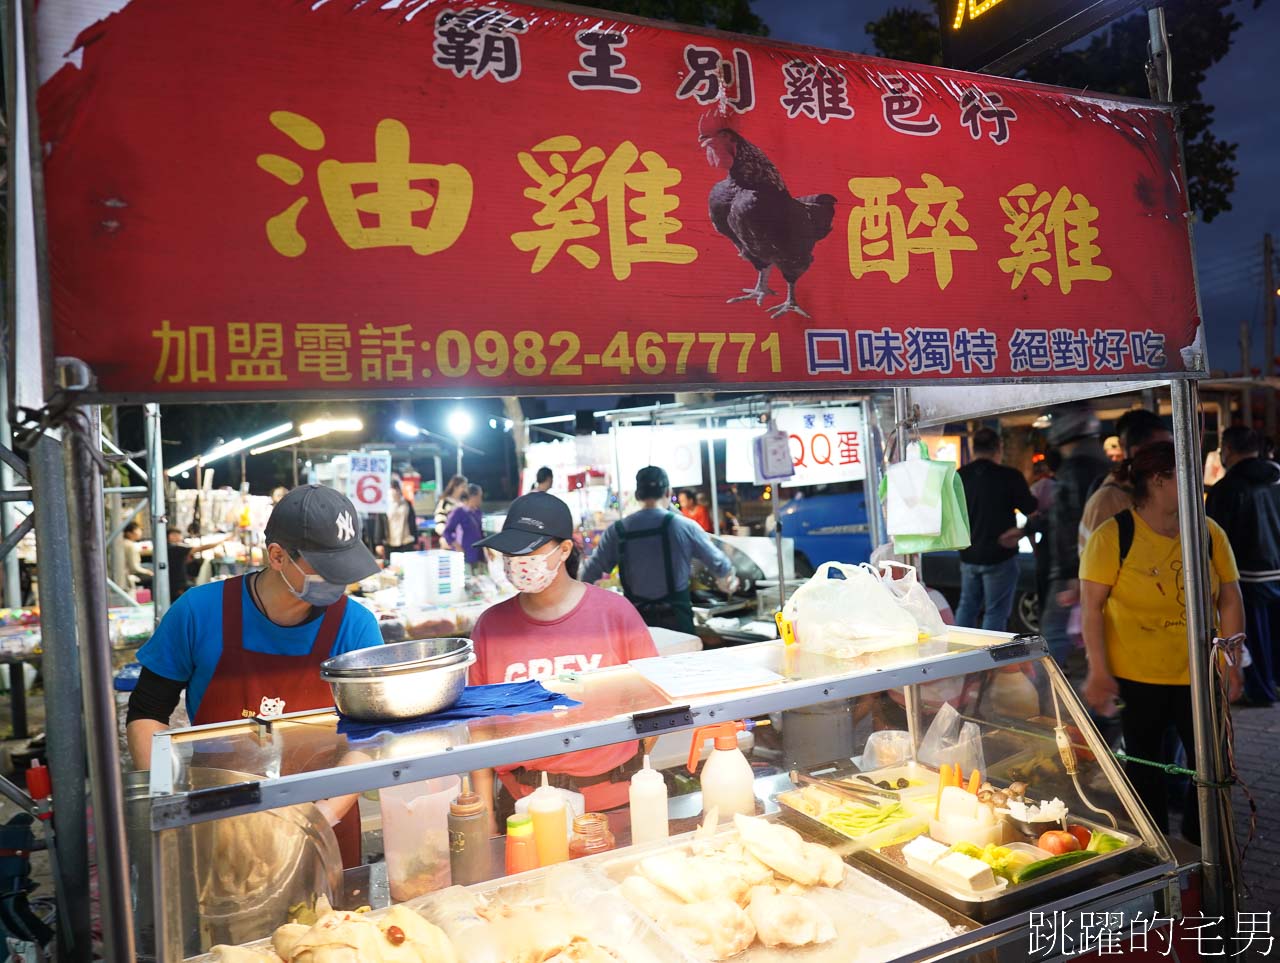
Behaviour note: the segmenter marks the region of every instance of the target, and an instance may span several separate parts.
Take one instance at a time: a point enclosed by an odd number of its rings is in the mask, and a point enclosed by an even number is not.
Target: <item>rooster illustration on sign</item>
[[[837,198],[829,193],[791,197],[779,171],[762,150],[740,134],[720,111],[714,110],[700,118],[698,139],[711,166],[728,171],[726,177],[712,188],[709,197],[710,216],[715,229],[733,243],[741,256],[756,268],[758,275],[755,287],[742,289],[742,295],[727,299],[731,303],[753,300],[762,308],[765,296],[776,293],[767,286],[771,269],[776,267],[787,284],[786,300],[767,309],[773,319],[790,312],[810,317],[796,300],[796,284],[812,264],[814,246],[831,232]]]

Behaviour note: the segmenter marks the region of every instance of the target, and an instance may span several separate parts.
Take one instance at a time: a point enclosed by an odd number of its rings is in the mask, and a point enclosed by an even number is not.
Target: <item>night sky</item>
[[[1276,61],[1276,37],[1280,35],[1280,3],[1270,0],[1254,11],[1251,0],[1236,0],[1232,8],[1244,25],[1236,32],[1230,53],[1210,73],[1202,93],[1215,108],[1215,135],[1239,145],[1235,167],[1239,172],[1231,210],[1208,224],[1197,224],[1194,231],[1204,319],[1209,333],[1209,366],[1235,374],[1240,373],[1239,328],[1241,321],[1251,322],[1252,365],[1261,368],[1263,302],[1261,245],[1264,232],[1280,233],[1280,196],[1273,179],[1280,170],[1280,131],[1274,94],[1280,87],[1280,69]],[[929,9],[929,3],[913,0],[754,0],[753,8],[769,26],[773,38],[853,52],[874,53],[863,26],[895,5]]]

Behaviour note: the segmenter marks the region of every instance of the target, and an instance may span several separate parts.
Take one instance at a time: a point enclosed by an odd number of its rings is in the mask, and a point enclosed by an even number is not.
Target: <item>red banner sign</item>
[[[135,0],[80,36],[82,62],[65,66],[40,89],[56,351],[88,361],[109,396],[270,396],[281,391],[386,395],[483,389],[527,392],[645,384],[777,385],[920,380],[1167,375],[1185,370],[1198,323],[1186,222],[1186,199],[1171,113],[1153,105],[1114,102],[1021,83],[706,33],[685,32],[506,2],[225,0],[195,4]]]

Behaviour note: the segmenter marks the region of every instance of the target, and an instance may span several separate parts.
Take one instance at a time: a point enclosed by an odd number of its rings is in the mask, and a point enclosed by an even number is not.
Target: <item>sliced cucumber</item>
[[[1064,868],[1100,855],[1096,852],[1084,850],[1065,853],[1032,863],[1024,867],[1017,873],[1015,881],[1019,884],[1029,882]]]

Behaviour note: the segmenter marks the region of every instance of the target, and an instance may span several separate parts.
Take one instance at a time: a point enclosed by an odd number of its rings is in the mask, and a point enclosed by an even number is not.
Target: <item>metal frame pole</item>
[[[23,604],[20,563],[15,544],[13,549],[5,553],[3,559],[3,604],[9,608],[21,608]],[[11,422],[9,416],[8,364],[0,364],[0,446],[13,451]],[[21,513],[7,501],[0,503],[0,535],[7,539],[9,535],[20,527],[23,521]],[[6,462],[0,461],[0,490],[10,492],[14,489],[15,474],[11,466]]]
[[[894,461],[901,462],[907,459],[906,429],[913,421],[910,398],[910,390],[906,388],[893,388],[895,430]],[[903,557],[906,562],[916,568],[923,582],[922,557],[919,553]]]
[[[153,542],[153,568],[152,593],[155,622],[157,626],[171,604],[167,539],[168,523],[166,503],[166,483],[163,460],[160,405],[153,403],[144,404],[145,440],[147,452],[147,469],[150,492],[150,511]]]
[[[105,570],[104,511],[98,407],[73,408],[70,416],[80,423],[68,432],[66,498],[77,510],[68,516],[76,591],[84,719],[88,736],[88,753],[95,829],[104,954],[108,960],[134,960],[132,914],[117,722],[112,681],[111,647],[107,620],[108,602]]]
[[[873,551],[886,541],[884,521],[880,506],[879,493],[882,475],[880,462],[882,446],[877,443],[878,427],[878,419],[873,401],[868,401],[863,406],[865,432],[864,461],[866,470],[863,482],[864,490],[864,505],[867,516],[870,539]]]
[[[720,515],[718,501],[718,479],[717,475],[715,441],[710,435],[706,438],[710,480],[710,495],[712,516],[713,532],[718,537],[721,533]],[[709,417],[706,420],[706,425],[709,432],[713,429],[713,419]]]
[[[75,606],[66,601],[76,596],[71,557],[70,525],[62,446],[58,440],[45,434],[36,441],[29,453],[38,554],[37,564],[42,641],[42,670],[46,711],[47,749],[55,814],[55,889],[58,905],[59,959],[65,963],[86,963],[92,959],[86,789],[86,756],[83,720],[81,666],[79,660]]]
[[[1232,923],[1237,916],[1239,898],[1234,881],[1239,879],[1238,853],[1236,849],[1229,788],[1219,789],[1227,780],[1222,715],[1228,709],[1220,704],[1211,660],[1214,625],[1210,583],[1207,530],[1200,465],[1201,442],[1198,415],[1198,391],[1195,382],[1178,380],[1170,385],[1179,501],[1179,523],[1184,578],[1197,779],[1197,795],[1201,826],[1203,890],[1206,913]]]

